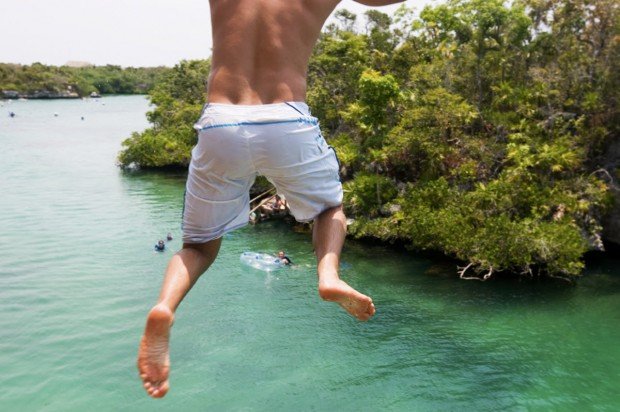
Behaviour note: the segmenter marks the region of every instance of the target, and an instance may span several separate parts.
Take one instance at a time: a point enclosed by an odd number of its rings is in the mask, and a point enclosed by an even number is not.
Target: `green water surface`
[[[373,297],[378,313],[368,324],[355,321],[336,306],[319,300],[310,238],[276,222],[244,228],[226,236],[220,257],[180,307],[173,330],[171,390],[165,400],[149,400],[141,386],[134,363],[146,312],[156,300],[165,264],[179,244],[184,175],[121,172],[114,164],[122,139],[146,127],[147,100],[133,96],[93,100],[0,102],[0,246],[0,411],[371,411],[620,410],[620,261],[609,259],[591,262],[583,279],[575,286],[545,282],[494,281],[485,283],[457,280],[453,264],[349,241],[342,258],[346,263],[342,276],[355,287]],[[246,250],[274,252],[284,247],[297,266],[270,274],[249,269],[239,262],[239,255]],[[153,252],[153,245],[169,231],[175,236],[165,253]]]

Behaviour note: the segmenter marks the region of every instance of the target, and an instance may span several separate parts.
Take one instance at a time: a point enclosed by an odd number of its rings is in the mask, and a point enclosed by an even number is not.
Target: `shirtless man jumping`
[[[224,233],[248,224],[249,190],[257,174],[265,175],[286,198],[292,213],[298,221],[314,221],[313,242],[318,264],[318,290],[321,298],[338,304],[356,319],[366,321],[376,313],[371,298],[358,292],[338,277],[339,258],[346,234],[346,220],[342,208],[342,187],[339,180],[336,154],[323,140],[316,118],[312,117],[305,103],[307,65],[314,45],[326,20],[341,0],[210,0],[213,41],[212,67],[208,84],[208,101],[195,127],[198,131],[198,143],[193,149],[186,190],[183,220],[183,247],[169,262],[158,301],[148,314],[138,356],[138,368],[144,387],[151,397],[162,398],[169,390],[169,336],[176,309],[197,280],[216,259]],[[404,0],[357,0],[364,5],[379,6],[397,3]]]

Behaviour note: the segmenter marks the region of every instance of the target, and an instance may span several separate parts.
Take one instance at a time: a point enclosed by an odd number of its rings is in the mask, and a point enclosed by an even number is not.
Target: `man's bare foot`
[[[173,319],[173,315],[171,311],[168,307],[161,305],[157,305],[151,309],[148,315],[144,334],[140,343],[137,363],[140,375],[145,389],[151,397],[158,398],[164,397],[169,388],[168,380],[170,363],[169,360],[169,334]]]
[[[338,304],[350,314],[361,321],[366,321],[372,317],[375,313],[375,308],[371,298],[358,292],[343,281],[338,279],[333,281],[325,282],[319,282],[319,294],[323,300],[339,303]]]

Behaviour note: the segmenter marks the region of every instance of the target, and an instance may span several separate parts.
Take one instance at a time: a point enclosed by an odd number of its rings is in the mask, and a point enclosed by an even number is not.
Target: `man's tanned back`
[[[323,24],[340,0],[210,0],[213,37],[212,71],[209,81],[209,101],[214,102],[238,104],[261,104],[285,101],[304,101],[306,86],[305,78],[308,61]]]

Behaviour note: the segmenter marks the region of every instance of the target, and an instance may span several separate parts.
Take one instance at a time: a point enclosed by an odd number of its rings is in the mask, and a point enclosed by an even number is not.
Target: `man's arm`
[[[354,0],[355,2],[368,6],[383,6],[398,3],[406,1],[404,0]]]

